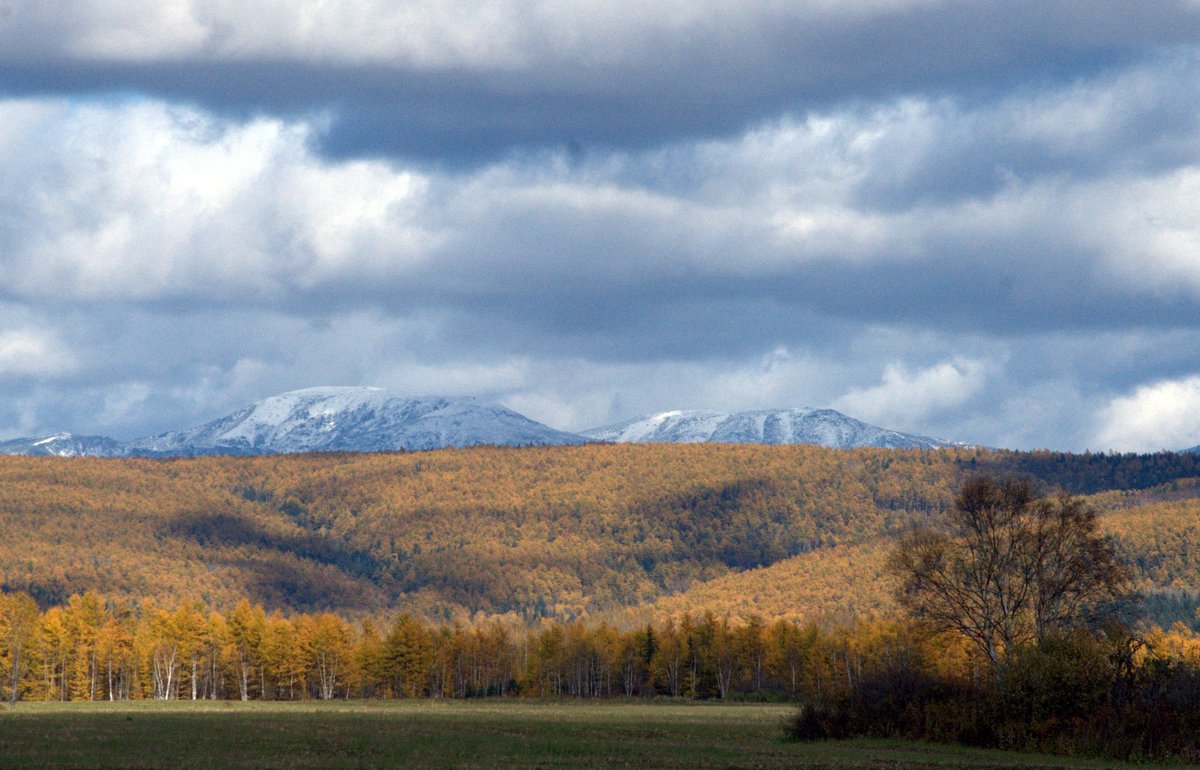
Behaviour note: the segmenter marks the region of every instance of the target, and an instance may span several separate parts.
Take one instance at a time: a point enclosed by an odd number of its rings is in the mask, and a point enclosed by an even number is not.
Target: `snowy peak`
[[[415,450],[488,444],[507,445],[559,445],[584,443],[583,437],[550,428],[498,405],[482,403],[470,398],[424,397],[410,398],[379,388],[357,387],[322,387],[294,391],[263,399],[230,415],[190,429],[171,432],[131,442],[132,451],[141,454],[202,454],[211,453],[254,454],[317,451],[370,451]]]
[[[619,443],[645,442],[694,443],[708,441],[717,427],[729,415],[711,411],[685,411],[677,410],[650,415],[614,425],[584,431],[582,435],[592,440]]]
[[[847,448],[868,446],[894,448],[935,448],[955,445],[950,442],[876,427],[829,409],[796,408],[792,409],[746,411],[730,414],[708,411],[671,411],[634,419],[623,423],[583,431],[582,435],[594,440],[622,443],[637,442],[660,442],[693,443],[700,442],[782,444],[817,444],[828,447]]]
[[[115,440],[100,436],[76,436],[65,432],[34,437],[14,439],[0,443],[0,454],[68,457],[85,456],[117,456],[124,453],[124,445]]]

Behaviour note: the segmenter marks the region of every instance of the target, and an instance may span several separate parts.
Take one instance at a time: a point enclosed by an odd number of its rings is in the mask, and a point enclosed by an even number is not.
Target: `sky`
[[[0,0],[0,439],[60,430],[126,439],[197,424],[277,392],[318,385],[377,385],[413,395],[470,395],[500,403],[560,429],[578,430],[661,410],[829,407],[884,427],[997,447],[1144,451],[1200,445],[1200,0],[605,0]]]

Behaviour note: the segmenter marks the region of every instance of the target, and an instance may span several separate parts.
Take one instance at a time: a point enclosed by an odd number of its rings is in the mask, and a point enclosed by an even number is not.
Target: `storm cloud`
[[[1192,2],[1097,3],[881,1],[851,3],[547,3],[46,2],[0,1],[0,393],[0,437],[59,430],[129,437],[197,422],[280,390],[323,384],[377,384],[412,393],[479,394],[564,429],[580,429],[658,409],[826,406],[890,427],[995,446],[1144,450],[1200,444],[1191,421],[1200,369],[1200,5]]]

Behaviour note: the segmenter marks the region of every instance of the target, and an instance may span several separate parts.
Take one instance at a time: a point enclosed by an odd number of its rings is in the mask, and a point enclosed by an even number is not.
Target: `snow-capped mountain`
[[[617,443],[697,443],[709,441],[716,429],[730,415],[713,411],[701,410],[686,411],[676,410],[646,416],[613,425],[586,430],[581,433],[588,438],[597,441]]]
[[[550,428],[499,405],[482,403],[470,398],[425,397],[409,398],[384,389],[363,387],[323,387],[293,391],[261,400],[225,417],[195,427],[128,442],[131,454],[167,455],[186,454],[256,454],[316,451],[364,451],[417,450],[487,444],[508,445],[563,445],[584,443],[584,437]]]
[[[632,442],[661,442],[690,443],[705,442],[770,444],[775,445],[808,443],[837,448],[865,447],[910,448],[934,448],[957,445],[947,441],[889,430],[871,425],[829,409],[792,409],[747,411],[730,414],[708,411],[671,411],[643,417],[609,426],[582,431],[582,435],[594,440],[623,443]]]
[[[103,436],[75,436],[69,433],[57,433],[43,436],[16,439],[0,442],[0,454],[73,457],[78,456],[119,456],[125,453],[125,446],[120,442]]]

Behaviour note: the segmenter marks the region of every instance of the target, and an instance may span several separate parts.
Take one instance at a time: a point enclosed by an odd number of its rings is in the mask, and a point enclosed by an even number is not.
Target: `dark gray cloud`
[[[510,151],[542,147],[641,149],[705,137],[728,136],[780,113],[802,114],[850,102],[870,102],[905,95],[953,95],[984,101],[1028,86],[1090,77],[1200,40],[1200,10],[1185,0],[1130,3],[1114,0],[1083,3],[1011,0],[1004,2],[867,3],[858,8],[747,3],[736,15],[720,7],[696,6],[712,15],[669,23],[667,10],[651,5],[645,30],[634,12],[625,25],[593,25],[586,11],[556,16],[520,15],[506,39],[478,54],[452,49],[433,56],[420,45],[444,43],[443,24],[480,24],[476,34],[488,34],[486,7],[474,16],[441,18],[434,4],[409,32],[397,28],[394,54],[387,51],[388,34],[335,27],[304,39],[247,30],[264,21],[254,10],[209,9],[210,17],[192,19],[196,34],[180,35],[176,51],[135,38],[120,49],[116,32],[101,16],[93,27],[62,28],[54,19],[37,19],[31,4],[20,4],[7,22],[10,54],[0,68],[0,90],[16,96],[137,92],[240,117],[266,112],[293,117],[328,111],[333,124],[321,138],[322,149],[335,156],[390,155],[452,165],[496,158]],[[170,18],[140,30],[170,40]],[[360,55],[354,44],[371,46]]]

